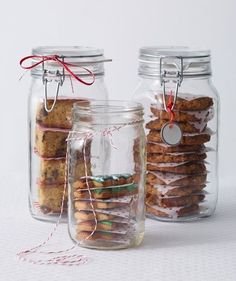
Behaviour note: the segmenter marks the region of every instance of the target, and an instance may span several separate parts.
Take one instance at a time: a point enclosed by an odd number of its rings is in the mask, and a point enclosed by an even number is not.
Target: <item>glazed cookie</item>
[[[97,201],[92,201],[92,202],[94,209],[111,209],[116,208],[125,207],[130,203],[122,202],[115,202]],[[92,207],[89,201],[75,201],[75,208],[79,210],[91,210],[92,208]]]
[[[200,145],[210,141],[211,135],[209,130],[206,130],[199,134],[193,133],[195,134],[188,134],[184,133],[181,140],[180,144],[183,145]],[[150,142],[154,142],[161,143],[163,142],[161,136],[160,131],[154,130],[150,130],[150,131],[147,136],[147,141]]]
[[[198,153],[200,154],[194,153],[171,153],[167,154],[155,153],[151,153],[147,154],[147,162],[154,163],[169,163],[174,162],[176,163],[190,161],[198,161],[203,160],[207,157],[206,153]]]
[[[172,173],[181,174],[201,174],[206,172],[206,167],[204,163],[202,162],[185,162],[181,163],[147,163],[147,170],[150,171],[159,171]]]
[[[147,196],[146,203],[149,204],[153,205],[157,205],[160,207],[166,208],[175,207],[188,206],[193,205],[199,203],[204,200],[205,196],[204,194],[193,194],[189,196],[170,197],[158,197],[154,195]]]
[[[201,151],[205,148],[204,145],[185,145],[169,146],[165,144],[161,143],[148,142],[147,145],[147,153],[163,153],[182,152],[186,152]]]
[[[202,111],[207,109],[213,105],[213,100],[211,97],[201,96],[195,96],[195,95],[179,93],[175,104],[174,109],[180,111]],[[163,105],[163,96],[162,94],[158,94],[156,97],[157,101],[158,99],[158,104]],[[169,100],[169,96],[171,95],[166,94],[166,100]]]
[[[162,217],[175,218],[193,215],[199,211],[199,205],[197,204],[195,204],[191,206],[178,207],[168,208],[164,208],[156,206],[153,206],[147,205],[146,210],[147,214],[153,215],[157,217]]]
[[[44,106],[44,101],[41,101],[37,106],[36,122],[41,125],[45,127],[59,128],[70,129],[72,126],[72,108],[74,103],[76,102],[80,102],[81,101],[86,102],[86,100],[85,99],[65,98],[61,98],[59,97],[52,111],[48,113],[45,109]],[[47,105],[50,109],[55,99],[49,98],[48,97]],[[87,103],[89,104],[88,100]]]
[[[202,185],[206,183],[207,175],[208,174],[194,175],[183,175],[170,173],[154,171],[152,172],[148,172],[147,177],[146,176],[147,183],[154,185],[155,184],[161,185],[180,186]]]
[[[205,184],[201,185],[180,186],[159,185],[152,185],[148,184],[146,185],[147,193],[158,196],[158,197],[169,196],[188,196],[194,193],[200,193],[206,185]]]
[[[203,132],[206,128],[207,126],[207,122],[198,121],[196,122],[188,122],[182,123],[184,122],[178,122],[178,124],[181,129],[184,133],[199,133]],[[146,124],[146,128],[148,129],[155,130],[161,130],[162,128],[167,122],[166,120],[158,119],[154,119],[156,120],[152,120]]]
[[[201,111],[178,111],[174,110],[174,121],[177,122],[206,122],[210,121],[213,117],[214,113],[213,114],[213,109],[211,106],[211,108]],[[154,104],[152,107],[151,105],[151,112],[152,112],[154,116],[158,117],[159,119],[168,120],[170,119],[170,117],[169,113],[164,110],[162,110],[158,109]]]

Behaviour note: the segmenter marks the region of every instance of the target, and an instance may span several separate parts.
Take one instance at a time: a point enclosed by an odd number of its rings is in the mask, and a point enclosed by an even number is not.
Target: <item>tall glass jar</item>
[[[143,107],[137,103],[118,101],[91,101],[89,105],[81,102],[74,105],[73,112],[73,129],[68,138],[68,164],[69,170],[68,174],[69,192],[69,231],[73,241],[84,247],[102,249],[116,249],[139,245],[143,239],[144,234],[145,202],[145,136],[143,126]]]
[[[209,50],[192,49],[187,47],[145,47],[140,49],[139,62],[139,72],[140,82],[135,92],[134,100],[140,102],[145,107],[145,117],[147,140],[147,178],[146,182],[147,194],[146,198],[147,216],[151,218],[166,221],[188,221],[212,215],[216,207],[218,188],[218,120],[219,99],[211,80],[211,56]]]
[[[55,221],[60,213],[65,182],[65,172],[66,140],[68,133],[72,126],[72,108],[74,103],[80,100],[95,99],[107,99],[107,92],[104,80],[104,61],[103,50],[89,47],[40,47],[33,49],[32,56],[24,58],[21,62],[23,68],[31,69],[32,82],[30,92],[28,110],[30,141],[29,149],[30,171],[29,169],[30,176],[29,205],[32,216],[37,219],[51,221]],[[67,198],[65,198],[63,208],[63,217],[66,218],[67,206]],[[29,60],[31,64],[28,67],[26,60]]]

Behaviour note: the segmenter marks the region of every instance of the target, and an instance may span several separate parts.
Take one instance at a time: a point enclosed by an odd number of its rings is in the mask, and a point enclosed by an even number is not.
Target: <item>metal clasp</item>
[[[172,82],[175,83],[175,87],[173,104],[171,110],[173,110],[175,105],[178,93],[179,88],[181,85],[183,78],[183,57],[173,56],[163,56],[165,57],[160,57],[160,77],[161,85],[163,88],[163,100],[164,110],[168,112],[166,104],[166,83]],[[169,60],[172,59],[171,66],[176,66],[176,70],[168,70],[164,68],[164,66],[165,60]],[[172,62],[175,60],[179,60],[180,62],[180,68],[176,63]]]
[[[47,113],[51,112],[54,108],[58,98],[60,86],[62,86],[65,80],[65,70],[63,66],[62,69],[62,74],[59,70],[53,71],[52,71],[45,69],[44,64],[44,62],[42,62],[42,69],[43,73],[42,77],[42,81],[44,85],[44,107]],[[47,84],[51,82],[52,78],[51,80],[46,76],[51,74],[57,77],[57,83],[56,92],[54,98],[53,103],[50,108],[47,107],[48,97],[48,89]],[[61,59],[64,61],[64,57],[62,55]]]

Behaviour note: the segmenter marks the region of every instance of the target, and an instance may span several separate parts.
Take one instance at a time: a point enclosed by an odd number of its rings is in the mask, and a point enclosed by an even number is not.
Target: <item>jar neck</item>
[[[92,129],[96,131],[101,131],[99,130],[113,127],[114,130],[119,131],[121,128],[130,126],[139,125],[143,123],[143,107],[139,104],[134,102],[114,101],[87,101],[75,103],[73,110],[73,119],[74,129],[81,128],[88,129]]]

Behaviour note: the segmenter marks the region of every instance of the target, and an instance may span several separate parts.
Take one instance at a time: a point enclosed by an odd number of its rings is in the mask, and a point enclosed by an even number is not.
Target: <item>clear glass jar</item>
[[[68,139],[68,164],[69,208],[68,212],[69,220],[69,231],[73,241],[84,247],[100,249],[119,249],[138,245],[142,242],[144,234],[145,202],[145,136],[143,126],[143,109],[141,105],[133,102],[113,101],[91,101],[90,105],[81,103],[75,104],[73,110],[73,129]]]
[[[146,186],[147,190],[146,203],[148,217],[164,221],[187,221],[209,216],[213,214],[217,203],[218,183],[218,120],[219,98],[216,90],[211,81],[211,58],[209,50],[192,49],[187,47],[145,47],[140,49],[139,64],[139,72],[140,82],[134,94],[134,100],[139,102],[144,106],[147,140],[147,169]]]
[[[30,159],[30,179],[29,202],[30,211],[33,217],[40,220],[55,221],[60,213],[65,182],[65,172],[66,140],[68,133],[72,126],[72,109],[73,103],[80,100],[95,99],[108,99],[107,90],[104,81],[104,61],[103,50],[89,47],[79,47],[40,47],[33,49],[32,56],[28,57],[32,65],[39,63],[37,66],[30,66],[31,70],[32,81],[29,99],[29,123],[30,143],[29,147],[30,151],[29,155]],[[64,203],[63,217],[66,219],[67,205],[67,198],[65,198]],[[60,62],[52,58],[56,57]],[[81,78],[83,81],[76,81]]]

